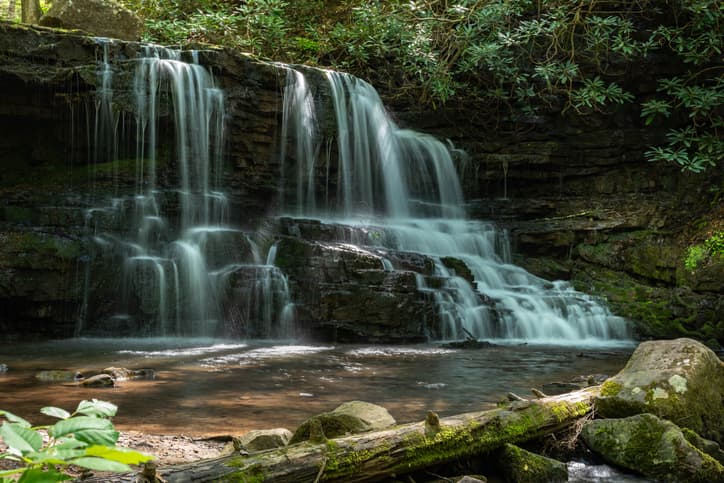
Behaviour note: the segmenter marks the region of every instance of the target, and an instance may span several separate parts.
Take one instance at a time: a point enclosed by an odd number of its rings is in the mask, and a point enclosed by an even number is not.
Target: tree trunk
[[[29,24],[37,24],[41,15],[41,12],[39,0],[22,0],[21,4],[22,16],[22,22]]]
[[[426,421],[402,425],[385,430],[354,435],[316,443],[308,442],[242,456],[236,455],[161,468],[158,473],[168,483],[234,481],[311,482],[363,482],[384,480],[431,466],[447,463],[461,457],[467,457],[492,451],[506,443],[520,443],[565,428],[592,410],[593,399],[598,393],[598,386],[562,395],[529,401],[516,401],[497,409],[457,415],[438,420],[434,413],[429,413]],[[133,475],[120,475],[115,477],[83,481],[135,481]]]
[[[15,19],[16,4],[16,0],[8,0],[7,16],[7,20],[14,21]]]

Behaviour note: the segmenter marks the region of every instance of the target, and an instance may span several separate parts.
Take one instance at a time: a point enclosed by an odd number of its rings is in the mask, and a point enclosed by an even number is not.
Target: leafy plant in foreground
[[[117,407],[109,402],[94,399],[81,401],[73,414],[56,407],[43,407],[41,413],[60,419],[56,424],[44,426],[33,426],[26,420],[10,412],[0,410],[0,416],[5,419],[0,427],[0,437],[8,447],[5,452],[0,453],[0,458],[20,462],[19,468],[0,471],[0,483],[47,483],[73,479],[66,472],[69,464],[92,470],[115,472],[126,472],[132,469],[127,465],[144,463],[152,459],[152,456],[115,446],[119,436],[110,419],[116,414]],[[46,430],[50,439],[46,443],[40,430]]]

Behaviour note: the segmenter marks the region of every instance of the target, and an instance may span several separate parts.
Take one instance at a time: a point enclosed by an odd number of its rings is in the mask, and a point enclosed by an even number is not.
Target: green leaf
[[[0,416],[4,416],[9,422],[18,424],[26,428],[31,428],[31,423],[24,419],[8,411],[0,410]]]
[[[63,409],[55,407],[42,407],[40,412],[49,416],[61,419],[67,419],[71,417],[71,414],[67,411]]]
[[[59,421],[56,424],[49,428],[49,432],[55,439],[72,433],[76,434],[76,438],[81,440],[83,439],[77,437],[77,432],[88,430],[112,430],[113,426],[112,422],[106,419],[88,416],[78,416]]]
[[[97,457],[82,457],[71,460],[70,463],[79,466],[86,468],[100,471],[121,472],[129,472],[132,470],[128,465],[114,461],[112,461]]]
[[[11,424],[4,422],[0,428],[0,436],[10,448],[13,448],[23,453],[37,451],[42,447],[42,436],[37,432],[17,424]]]
[[[91,400],[93,401],[84,400],[79,403],[76,413],[80,413],[88,416],[107,417],[112,417],[116,415],[117,411],[117,406],[109,402],[95,399]]]
[[[5,481],[2,479],[5,476],[13,475],[24,472],[26,468],[15,468],[15,469],[0,471],[0,482]],[[13,480],[8,480],[13,482],[15,482],[15,479],[11,479]]]
[[[72,479],[71,476],[61,473],[51,469],[47,470],[35,469],[27,469],[20,478],[17,483],[53,483]]]
[[[153,456],[145,454],[124,448],[101,446],[95,445],[86,449],[85,453],[89,456],[94,456],[126,464],[140,464],[152,460]]]
[[[50,446],[39,452],[26,454],[25,457],[32,460],[33,464],[38,464],[42,463],[49,464],[66,464],[69,459],[80,457],[85,455],[85,449],[65,449],[67,448],[60,449],[55,446]]]
[[[91,430],[78,431],[74,433],[77,439],[92,445],[97,445],[114,446],[118,440],[120,432],[113,430],[95,430],[91,429]]]
[[[53,448],[58,449],[74,449],[88,446],[88,444],[84,442],[71,437],[66,438],[58,439]]]

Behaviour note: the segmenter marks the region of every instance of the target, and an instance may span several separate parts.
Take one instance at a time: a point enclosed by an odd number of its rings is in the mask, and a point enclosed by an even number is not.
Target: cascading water
[[[539,278],[510,263],[510,246],[506,233],[492,224],[465,219],[462,192],[454,163],[446,146],[429,135],[398,128],[388,116],[376,91],[366,82],[345,74],[326,72],[336,119],[337,168],[321,182],[316,163],[315,140],[299,140],[299,133],[316,133],[315,113],[308,113],[311,96],[300,72],[291,71],[287,78],[284,106],[284,130],[297,133],[296,163],[304,168],[297,169],[297,205],[292,210],[307,216],[334,219],[341,223],[357,226],[374,234],[362,243],[389,249],[421,253],[435,260],[435,278],[445,280],[442,284],[429,284],[425,276],[418,274],[418,290],[433,293],[442,327],[437,331],[442,338],[460,338],[465,330],[478,337],[546,342],[577,342],[628,338],[625,320],[612,316],[605,306],[562,281],[550,282]],[[472,276],[472,283],[443,262],[451,257],[462,263]],[[331,185],[336,187],[335,197],[318,196]],[[394,264],[385,259],[384,270],[394,269]],[[325,190],[316,190],[315,183],[324,184]]]
[[[147,45],[135,69],[131,96],[135,104],[135,194],[115,199],[109,207],[89,209],[87,217],[96,243],[105,252],[119,253],[122,265],[118,312],[111,317],[111,331],[120,325],[136,334],[212,336],[228,333],[229,306],[243,316],[231,317],[235,323],[246,327],[231,330],[250,336],[288,336],[293,329],[289,310],[275,319],[271,309],[257,313],[255,308],[265,296],[277,295],[274,303],[283,307],[289,304],[282,275],[258,261],[258,247],[242,232],[229,225],[229,203],[222,187],[225,107],[223,91],[215,87],[211,74],[199,64],[194,52],[192,63],[182,61],[181,52]],[[111,109],[113,73],[108,61],[106,47],[98,95],[99,119],[96,132],[106,133],[105,119],[114,119]],[[238,279],[249,279],[269,290],[258,289],[248,301],[254,308],[243,307],[243,300],[229,304],[227,299]],[[160,121],[162,113],[172,115],[174,142],[170,150],[161,133]],[[109,217],[120,234],[104,230]],[[76,333],[83,333],[85,321],[81,319]]]

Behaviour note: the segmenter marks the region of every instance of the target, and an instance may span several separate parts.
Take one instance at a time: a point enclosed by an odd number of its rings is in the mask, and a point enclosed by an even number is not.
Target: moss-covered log
[[[263,481],[286,482],[309,482],[320,481],[347,482],[378,481],[458,459],[488,452],[509,443],[520,443],[564,428],[591,411],[593,399],[598,393],[598,386],[562,395],[529,401],[517,401],[496,409],[457,415],[439,419],[431,412],[423,422],[401,425],[385,430],[360,434],[319,442],[305,442],[278,449],[201,461],[160,469],[159,474],[167,483],[219,481],[259,482]],[[122,476],[115,481],[133,481]]]

